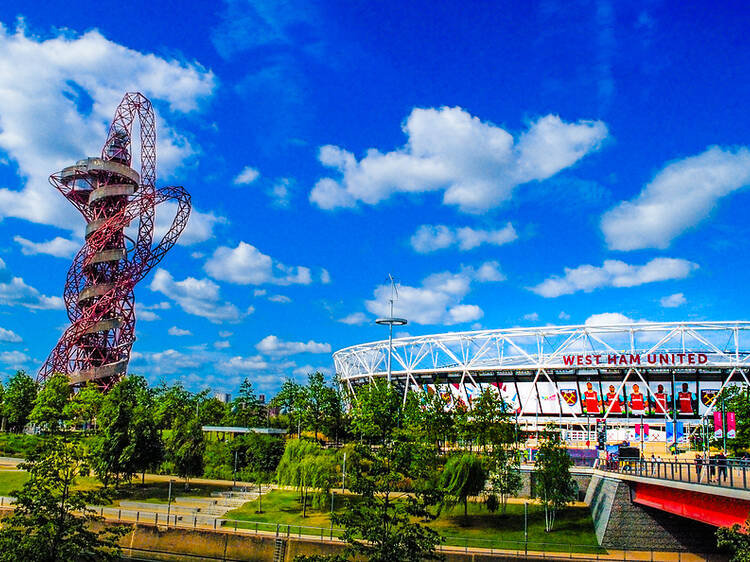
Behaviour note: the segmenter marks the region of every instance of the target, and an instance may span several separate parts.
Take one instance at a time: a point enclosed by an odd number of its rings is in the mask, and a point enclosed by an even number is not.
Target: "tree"
[[[121,478],[129,479],[157,464],[161,458],[162,448],[153,414],[153,403],[146,381],[141,377],[130,375],[115,385],[104,398],[98,417],[99,431],[92,444],[92,455],[95,471],[106,487],[113,476],[117,487]]]
[[[715,409],[721,411],[722,399],[724,402],[724,410],[728,412],[730,411],[735,413],[736,427],[736,436],[732,439],[726,439],[727,446],[735,455],[742,451],[746,451],[750,450],[750,394],[747,387],[728,386],[723,389],[721,394],[717,399],[715,403]],[[716,442],[717,447],[723,446],[720,442]]]
[[[226,414],[227,409],[225,404],[215,397],[205,396],[204,397],[202,392],[199,399],[199,417],[203,425],[220,425]]]
[[[86,431],[95,421],[100,410],[104,397],[99,387],[90,382],[76,392],[66,406],[67,413],[66,414],[74,425],[82,425]]]
[[[170,429],[174,424],[176,417],[186,417],[191,405],[194,410],[191,393],[184,389],[180,383],[169,386],[162,382],[152,391],[152,395],[154,402],[154,419],[158,429],[161,430]]]
[[[189,490],[189,481],[191,477],[200,476],[203,472],[203,457],[205,449],[205,442],[200,421],[194,417],[187,419],[177,419],[172,429],[172,435],[167,442],[168,458],[173,464],[178,475],[185,478],[185,489]]]
[[[6,421],[4,411],[4,406],[5,388],[0,380],[0,431],[5,431]]]
[[[282,413],[288,416],[288,423],[287,427],[288,431],[298,433],[297,437],[300,437],[298,430],[298,421],[301,421],[300,415],[300,411],[302,399],[303,386],[288,378],[282,384],[280,391],[271,401],[271,405],[279,408]]]
[[[556,512],[575,499],[576,487],[570,473],[570,467],[574,464],[557,431],[549,429],[542,433],[542,440],[536,456],[534,473],[539,497],[545,513],[545,530],[551,533],[555,520]]]
[[[518,452],[514,448],[499,446],[489,456],[491,465],[490,474],[490,480],[492,493],[488,498],[488,507],[496,501],[489,498],[500,496],[501,513],[505,515],[506,511],[508,498],[517,494],[522,487],[522,479],[520,471],[520,460]]]
[[[327,497],[336,477],[337,462],[333,454],[325,450],[316,442],[301,440],[289,440],[277,468],[277,480],[280,485],[296,486],[300,493],[300,502],[302,503],[303,517],[306,517],[306,512],[309,496],[313,490],[317,493],[318,497]]]
[[[63,374],[57,373],[48,378],[34,400],[34,406],[29,416],[30,421],[51,432],[56,432],[62,429],[63,424],[70,419],[67,407],[71,393],[71,387],[68,377]]]
[[[102,503],[102,497],[92,491],[76,491],[74,487],[78,466],[84,459],[80,446],[58,437],[51,437],[20,467],[28,471],[29,477],[21,489],[13,492],[16,499],[15,508],[10,516],[4,518],[0,534],[0,561],[65,562],[119,560],[121,554],[118,541],[126,529],[102,526],[100,530],[94,530],[90,523],[101,520],[88,505]]]
[[[415,465],[414,448],[415,443],[398,431],[382,445],[371,446],[361,443],[354,444],[349,471],[349,488],[362,497],[342,513],[334,515],[334,521],[345,527],[343,538],[348,544],[347,553],[375,562],[439,560],[443,558],[434,549],[443,540],[436,531],[417,522],[431,515],[427,510],[427,504],[416,497],[405,495],[394,496],[411,477]]]
[[[436,560],[442,558],[434,549],[442,539],[436,531],[417,522],[432,515],[427,510],[437,496],[424,491],[433,489],[424,477],[431,466],[430,454],[437,449],[432,444],[426,445],[418,423],[420,410],[410,398],[405,403],[399,392],[383,380],[360,389],[351,412],[353,430],[361,436],[362,442],[351,445],[347,459],[349,488],[360,496],[360,500],[341,513],[334,516],[334,520],[345,527],[344,538],[349,545],[347,553],[375,562]],[[402,495],[406,487],[411,487],[419,493],[413,495]]]
[[[263,423],[265,418],[265,409],[256,394],[252,384],[246,377],[241,384],[237,398],[232,402],[232,406],[227,416],[227,421],[232,425],[243,427],[255,427]]]
[[[10,431],[21,432],[28,422],[29,415],[33,409],[37,391],[37,387],[32,378],[23,371],[19,369],[10,379],[4,395],[4,412]]]
[[[451,457],[447,462],[443,470],[441,482],[445,495],[445,504],[452,505],[463,502],[464,508],[464,516],[468,515],[468,497],[477,496],[484,490],[484,486],[487,479],[487,472],[480,458],[475,454],[468,452]]]
[[[719,527],[716,531],[717,543],[717,547],[728,551],[731,555],[730,562],[750,562],[750,518],[748,518],[743,525],[735,524],[730,527]]]

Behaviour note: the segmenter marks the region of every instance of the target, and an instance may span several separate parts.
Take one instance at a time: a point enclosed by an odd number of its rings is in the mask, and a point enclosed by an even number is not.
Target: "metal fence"
[[[656,461],[624,458],[614,462],[603,462],[599,464],[598,468],[612,472],[642,477],[738,489],[750,489],[750,465],[748,461],[733,459],[713,459],[709,461],[695,462],[669,461]]]
[[[515,559],[553,559],[570,558],[578,560],[724,560],[716,554],[706,554],[698,557],[694,554],[678,553],[668,553],[650,550],[610,551],[598,545],[507,540],[502,538],[490,539],[453,536],[447,535],[439,549],[446,553],[455,552],[487,554]],[[264,535],[270,538],[323,541],[327,542],[340,541],[343,535],[343,529],[335,526],[319,527],[203,516],[207,520],[202,522],[200,514],[191,515],[138,510],[113,507],[94,506],[96,514],[114,523],[155,525],[166,528],[213,530],[235,534]],[[187,558],[219,560],[230,562],[231,558],[209,558],[195,555],[134,548],[123,548],[125,560],[183,560]],[[0,496],[0,507],[10,507],[14,498]],[[164,504],[154,504],[162,509]]]

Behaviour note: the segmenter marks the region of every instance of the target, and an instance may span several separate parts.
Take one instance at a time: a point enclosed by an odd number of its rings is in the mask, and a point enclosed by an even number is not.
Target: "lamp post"
[[[375,319],[376,324],[381,325],[389,325],[389,331],[388,357],[387,368],[387,380],[389,387],[391,383],[392,361],[392,351],[393,325],[402,326],[407,324],[407,320],[403,318],[398,318],[393,315],[394,302],[398,296],[395,280],[390,273],[388,277],[391,283],[391,297],[389,300],[389,316],[387,317]]]
[[[168,501],[167,522],[167,526],[169,526],[171,508],[172,494],[172,485],[173,481],[171,478],[169,481]]]

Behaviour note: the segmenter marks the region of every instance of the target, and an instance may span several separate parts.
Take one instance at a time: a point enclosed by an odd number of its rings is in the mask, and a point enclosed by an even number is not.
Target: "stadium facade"
[[[517,414],[519,423],[532,430],[552,421],[559,424],[569,439],[593,439],[593,427],[606,419],[609,440],[645,438],[654,441],[685,440],[699,429],[721,405],[718,397],[722,388],[729,385],[750,385],[750,321],[724,322],[639,323],[602,325],[551,326],[447,333],[394,339],[390,348],[387,340],[355,345],[335,352],[333,356],[337,374],[342,384],[352,391],[358,386],[388,376],[389,354],[391,358],[391,380],[402,392],[439,393],[449,407],[463,406],[470,409],[473,401],[485,388],[499,393]]]

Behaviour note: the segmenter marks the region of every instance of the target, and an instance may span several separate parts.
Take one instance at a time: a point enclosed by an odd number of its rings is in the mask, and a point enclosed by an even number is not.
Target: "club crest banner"
[[[561,389],[560,394],[567,405],[572,406],[576,404],[578,399],[578,393],[576,389]]]

